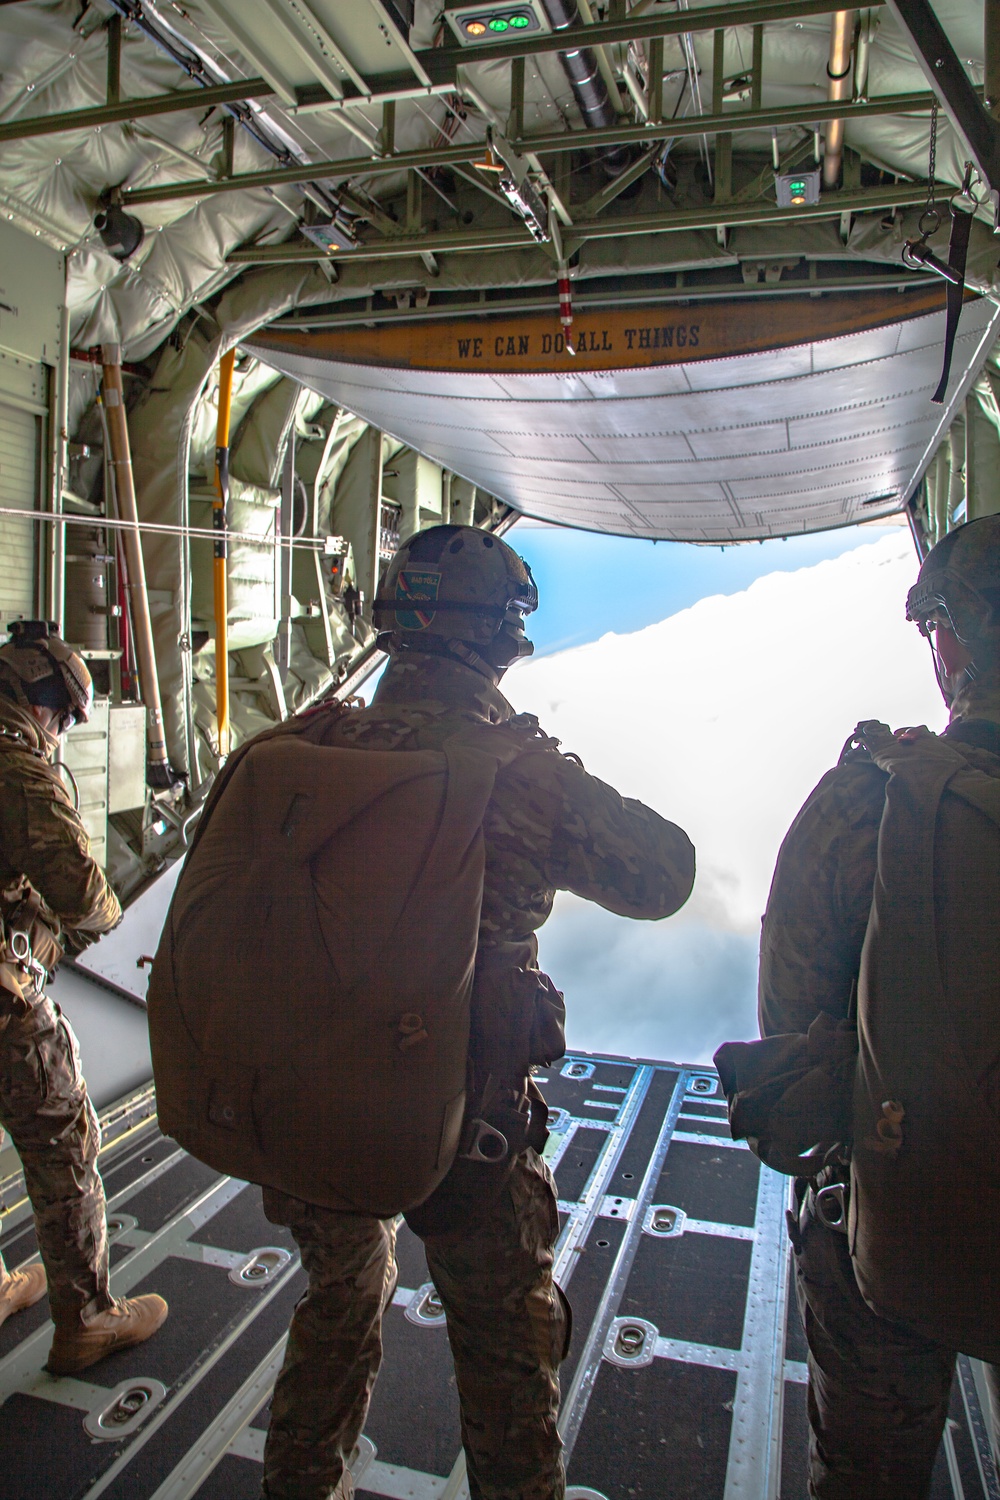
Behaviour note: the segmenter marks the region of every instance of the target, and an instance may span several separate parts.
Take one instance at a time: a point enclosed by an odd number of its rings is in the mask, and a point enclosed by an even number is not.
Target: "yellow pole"
[[[234,348],[220,359],[215,480],[216,497],[213,503],[213,527],[216,534],[213,543],[213,568],[215,640],[216,708],[219,755],[224,760],[229,752],[228,609],[227,584],[227,511],[229,495],[229,446],[231,402],[235,352]]]

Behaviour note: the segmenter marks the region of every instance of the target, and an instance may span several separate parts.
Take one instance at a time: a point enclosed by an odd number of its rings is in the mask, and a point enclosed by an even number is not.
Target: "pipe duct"
[[[852,89],[851,56],[854,26],[854,10],[834,12],[831,18],[830,55],[827,69],[829,80],[828,97],[830,101],[839,101],[849,98]],[[826,188],[835,188],[840,177],[844,144],[845,120],[839,119],[827,122],[823,166],[823,183]]]
[[[617,114],[613,105],[594,50],[589,47],[558,52],[558,57],[570,84],[578,107],[588,128],[606,128],[617,124]],[[576,0],[542,0],[543,8],[555,32],[583,24]],[[629,146],[611,147],[602,154],[602,164],[610,177],[616,177],[631,164],[633,153]]]
[[[130,524],[123,531],[123,542],[126,558],[130,610],[142,700],[146,707],[148,774],[150,784],[155,787],[170,787],[174,781],[165,745],[164,724],[147,589],[122,382],[120,344],[102,344],[103,394],[110,448],[109,458],[114,474],[115,490],[120,518]]]

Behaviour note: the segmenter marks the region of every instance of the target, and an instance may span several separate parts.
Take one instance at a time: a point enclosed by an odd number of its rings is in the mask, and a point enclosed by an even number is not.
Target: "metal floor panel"
[[[788,1184],[719,1134],[725,1110],[712,1070],[574,1055],[541,1077],[554,1125],[546,1153],[556,1173],[562,1226],[555,1269],[574,1306],[574,1344],[563,1370],[562,1430],[567,1444],[569,1485],[616,1500],[806,1500],[805,1349],[791,1287],[783,1213]],[[272,1384],[281,1362],[289,1315],[305,1284],[289,1232],[266,1221],[258,1189],[218,1176],[157,1133],[146,1101],[117,1115],[122,1134],[101,1159],[108,1186],[115,1291],[161,1291],[172,1305],[165,1328],[147,1344],[108,1359],[78,1380],[56,1380],[41,1371],[51,1333],[45,1301],[0,1329],[0,1445],[4,1453],[4,1500],[258,1500]],[[372,1401],[356,1492],[396,1500],[462,1500],[468,1493],[460,1447],[457,1395],[445,1328],[416,1322],[406,1312],[429,1277],[421,1242],[402,1224],[398,1242],[399,1287],[385,1317],[383,1367]],[[972,1369],[964,1361],[953,1392],[952,1421],[936,1468],[932,1500],[998,1500]],[[135,1429],[112,1441],[94,1441],[83,1424],[123,1386],[156,1390]],[[257,1287],[234,1283],[229,1274],[265,1245],[291,1253],[273,1279]],[[5,1220],[0,1245],[15,1265],[35,1249],[23,1206]]]

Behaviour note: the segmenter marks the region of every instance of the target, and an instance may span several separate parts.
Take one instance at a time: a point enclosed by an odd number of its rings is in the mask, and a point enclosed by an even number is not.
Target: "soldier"
[[[509,664],[531,652],[522,617],[537,606],[536,588],[523,560],[501,540],[472,527],[437,526],[420,533],[399,549],[389,569],[375,619],[390,662],[370,706],[338,718],[331,742],[383,751],[437,748],[466,723],[505,725],[524,733],[524,752],[500,770],[485,818],[486,872],[472,1008],[471,1072],[478,1113],[513,1144],[506,1163],[460,1159],[430,1198],[406,1218],[424,1242],[430,1271],[445,1309],[458,1386],[470,1491],[475,1500],[560,1500],[565,1485],[558,1433],[559,1367],[569,1341],[569,1309],[551,1274],[559,1218],[553,1179],[540,1154],[546,1137],[544,1100],[528,1076],[533,1065],[549,1062],[564,1051],[562,997],[537,967],[536,931],[551,912],[555,889],[570,890],[622,915],[656,920],[675,912],[689,896],[694,876],[694,850],[682,830],[586,773],[576,757],[562,755],[529,716],[516,716],[496,686]],[[349,1500],[353,1488],[347,1464],[362,1429],[381,1356],[381,1314],[395,1284],[394,1222],[322,1208],[264,1188],[267,1217],[293,1229],[310,1284],[293,1317],[285,1363],[274,1390],[263,1492],[273,1500]]]
[[[814,1184],[796,1183],[801,1214],[790,1224],[795,1252],[798,1299],[809,1347],[810,1495],[819,1500],[921,1500],[927,1493],[948,1407],[959,1336],[945,1343],[922,1330],[919,1309],[902,1324],[876,1315],[859,1291],[848,1231],[849,1167],[827,1166]],[[779,854],[762,932],[759,1013],[763,1036],[805,1032],[820,1013],[846,1020],[858,982],[875,886],[887,777],[866,750],[846,749],[838,767],[823,778],[794,821]],[[943,741],[995,787],[1000,771],[1000,516],[993,515],[953,530],[929,555],[907,600],[907,616],[932,640],[937,678],[951,715]],[[995,910],[1000,893],[996,827],[979,813],[956,842],[954,814],[937,826],[933,889],[938,911],[959,909],[961,928],[937,925],[937,952],[952,1021],[989,1112],[1000,1104],[1000,1051],[997,1015],[1000,952]],[[928,1316],[936,1306],[933,1288],[952,1281],[929,1243],[907,1259],[926,1266]],[[904,1222],[915,1204],[888,1205],[894,1221]],[[919,1031],[921,994],[911,995],[915,1035]],[[901,731],[901,739],[918,747],[923,730]]]
[[[61,733],[90,716],[94,688],[84,661],[43,622],[21,622],[11,627],[12,640],[0,648],[0,1112],[0,1123],[9,1133],[21,1159],[27,1192],[33,1207],[41,1262],[10,1273],[0,1258],[0,1321],[40,1300],[47,1288],[55,1331],[47,1368],[56,1375],[76,1374],[114,1351],[146,1340],[166,1318],[167,1304],[155,1294],[119,1301],[109,1291],[104,1189],[96,1167],[100,1130],[80,1070],[77,1043],[70,1026],[44,994],[45,979],[67,948],[77,953],[121,921],[121,907],[90,852],[88,837],[51,762]]]

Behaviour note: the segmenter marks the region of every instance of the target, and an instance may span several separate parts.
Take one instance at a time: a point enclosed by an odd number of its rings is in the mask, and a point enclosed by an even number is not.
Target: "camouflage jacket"
[[[620,915],[653,920],[671,915],[686,901],[694,882],[694,850],[684,831],[637,801],[625,797],[586,771],[578,758],[558,752],[558,742],[545,736],[532,716],[517,716],[502,694],[470,669],[445,658],[421,654],[393,658],[370,705],[342,718],[335,735],[339,742],[378,749],[433,749],[464,723],[489,721],[523,730],[526,751],[500,771],[484,821],[486,865],[473,1010],[474,1055],[478,1030],[488,1025],[495,1033],[482,1049],[495,1053],[497,1023],[507,1014],[511,1045],[500,1048],[515,1059],[522,1047],[512,1035],[536,999],[537,931],[550,914],[556,890],[571,891]]]
[[[372,704],[348,717],[339,733],[340,741],[379,748],[434,749],[463,722],[488,721],[525,729],[525,753],[500,772],[484,823],[487,860],[480,946],[528,940],[549,916],[556,890],[569,890],[620,915],[655,920],[672,914],[688,899],[694,880],[694,850],[684,831],[637,801],[625,797],[586,771],[577,757],[559,753],[558,742],[544,735],[531,715],[517,716],[500,692],[467,668],[442,657],[394,658],[382,679]]]
[[[758,1001],[759,1024],[762,1036],[805,1031],[821,1011],[842,1020],[848,1013],[853,983],[857,978],[872,903],[887,776],[863,751],[847,751],[840,764],[822,778],[791,825],[779,853],[762,928]],[[982,712],[974,719],[955,716],[946,734],[975,763],[995,737],[994,720],[1000,723],[1000,713]],[[941,952],[947,967],[954,967],[954,956]]]
[[[121,917],[121,908],[101,869],[92,856],[88,837],[63,783],[47,756],[44,736],[34,719],[0,694],[0,890],[24,895],[28,883],[41,900],[38,918],[56,945],[78,951],[117,925]],[[41,957],[49,968],[54,960]]]

